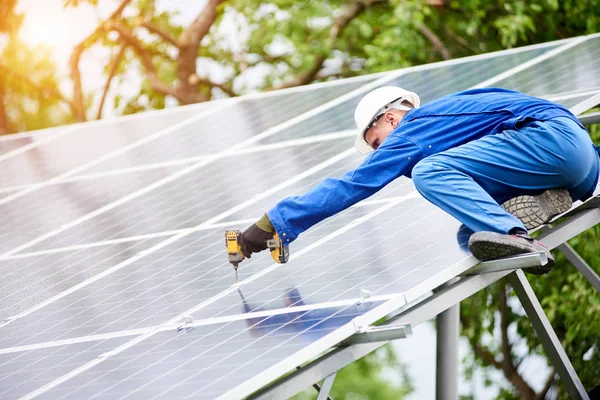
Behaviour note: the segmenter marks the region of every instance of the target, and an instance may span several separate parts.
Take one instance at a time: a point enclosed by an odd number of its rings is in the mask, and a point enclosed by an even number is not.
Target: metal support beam
[[[600,122],[600,112],[595,112],[597,113],[591,113],[586,115],[582,115],[578,116],[578,118],[581,122],[582,124],[586,125],[599,124]]]
[[[445,311],[437,315],[436,319],[437,323],[437,340],[436,363],[436,400],[458,400],[458,382],[459,360],[458,350],[459,346],[460,302],[449,308]]]
[[[332,388],[337,372],[335,372],[330,375],[326,377],[320,390],[318,395],[317,400],[326,400],[330,399],[329,394]]]
[[[590,400],[562,346],[531,287],[524,274],[520,269],[508,275],[508,280],[517,295],[546,351],[554,367],[557,371],[567,391],[572,399],[583,399]]]
[[[547,255],[543,252],[537,253],[530,253],[502,259],[482,262],[465,272],[463,275],[472,275],[493,272],[504,271],[542,266],[548,263]]]
[[[600,277],[587,263],[569,244],[565,242],[557,247],[565,256],[570,263],[577,268],[580,272],[593,286],[600,293]]]
[[[406,338],[412,336],[412,330],[410,325],[386,325],[382,326],[372,327],[365,332],[355,334],[343,342],[342,345],[348,345],[362,343],[368,343],[394,340]]]

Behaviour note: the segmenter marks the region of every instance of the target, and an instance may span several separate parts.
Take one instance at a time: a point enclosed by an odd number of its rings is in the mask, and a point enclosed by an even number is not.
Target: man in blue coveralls
[[[542,269],[529,272],[546,273],[555,263],[549,250],[541,243],[531,238],[527,231],[547,222],[555,216],[569,209],[573,201],[588,199],[597,186],[600,164],[600,146],[594,147],[588,133],[575,116],[563,106],[514,91],[498,88],[475,89],[444,96],[421,107],[418,95],[398,87],[388,86],[376,89],[362,98],[355,111],[355,121],[359,132],[355,145],[362,154],[370,153],[359,167],[338,179],[327,179],[304,195],[284,199],[242,234],[242,249],[246,257],[266,249],[266,242],[276,231],[285,243],[290,243],[308,228],[370,196],[401,175],[411,178],[416,188],[423,197],[447,212],[475,232],[469,240],[469,249],[476,258],[484,261],[531,252],[545,251],[550,262]]]

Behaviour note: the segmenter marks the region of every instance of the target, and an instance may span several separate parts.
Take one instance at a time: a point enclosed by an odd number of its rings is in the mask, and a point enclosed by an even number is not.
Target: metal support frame
[[[494,272],[511,270],[528,268],[542,266],[546,265],[548,262],[548,258],[545,252],[541,252],[537,253],[532,253],[496,260],[481,262],[476,265],[464,273],[463,275],[473,275]]]
[[[572,399],[590,399],[586,392],[551,325],[522,270],[517,270],[508,276],[509,282],[517,295],[531,322],[545,350],[557,371],[567,391]]]
[[[437,323],[436,342],[436,400],[458,400],[459,362],[459,356],[458,352],[459,346],[460,320],[460,303],[454,305],[436,316]]]
[[[324,382],[319,391],[319,396],[318,394],[317,400],[330,400],[329,394],[333,386],[333,385],[337,372],[334,372],[325,378]]]
[[[557,247],[565,256],[570,263],[577,268],[580,272],[594,287],[600,293],[600,277],[587,263],[569,244],[565,242]]]
[[[389,315],[385,323],[364,333],[355,335],[323,355],[303,366],[293,373],[253,394],[250,399],[274,399],[289,398],[305,388],[335,373],[340,369],[374,351],[401,335],[396,330],[393,337],[381,337],[371,336],[369,340],[360,340],[359,336],[392,324],[394,331],[401,327],[410,329],[454,307],[458,310],[458,303],[506,276],[510,276],[510,281],[546,351],[564,383],[570,395],[577,399],[589,399],[567,356],[523,273],[522,268],[544,265],[548,261],[541,254],[535,253],[494,262],[481,263],[434,292],[431,296],[420,300]],[[600,197],[596,197],[563,215],[571,217],[559,225],[545,230],[539,237],[551,249],[558,248],[564,251],[562,247],[567,241],[584,231],[600,223]],[[445,379],[437,385],[452,385],[456,380]],[[454,321],[455,315],[456,311],[451,311],[447,315],[448,321]],[[441,362],[454,365],[453,356]],[[455,397],[438,397],[438,399]]]
[[[589,125],[596,124],[600,123],[600,112],[595,112],[597,113],[586,114],[588,115],[582,115],[578,116],[578,119],[585,125]]]
[[[365,332],[355,334],[343,342],[342,345],[349,345],[361,343],[368,343],[394,340],[406,338],[412,336],[412,330],[410,325],[388,325],[386,326],[380,326],[372,327]]]

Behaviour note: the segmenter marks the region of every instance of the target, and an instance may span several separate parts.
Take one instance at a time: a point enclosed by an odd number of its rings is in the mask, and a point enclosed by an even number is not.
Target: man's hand
[[[267,249],[267,240],[272,239],[274,235],[275,230],[270,221],[266,213],[264,216],[242,233],[241,249],[246,258],[251,258],[251,254]]]

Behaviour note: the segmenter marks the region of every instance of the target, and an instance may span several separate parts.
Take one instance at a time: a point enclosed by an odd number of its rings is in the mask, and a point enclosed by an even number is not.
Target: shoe
[[[502,204],[503,208],[508,212],[521,220],[528,230],[534,229],[550,221],[554,217],[567,211],[572,207],[572,200],[569,193],[566,189],[558,188],[560,189],[550,189],[545,191],[539,195],[534,196],[528,195],[519,196],[509,200]]]
[[[540,242],[533,239],[526,233],[519,233],[510,235],[484,231],[474,233],[469,240],[468,246],[472,254],[480,261],[489,261],[528,253],[541,252],[545,252],[549,262],[543,266],[523,269],[526,272],[537,275],[541,275],[549,272],[556,262],[549,249]]]

